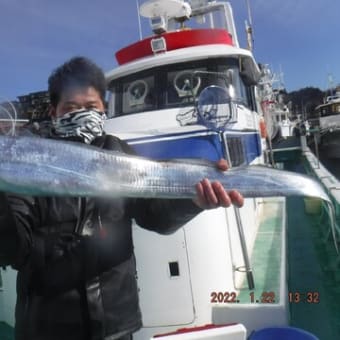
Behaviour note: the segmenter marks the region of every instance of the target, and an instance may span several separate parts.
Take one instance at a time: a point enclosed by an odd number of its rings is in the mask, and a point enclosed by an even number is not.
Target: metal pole
[[[243,227],[241,218],[239,208],[238,208],[234,206],[236,221],[237,226],[239,235],[241,248],[244,262],[244,264],[246,271],[247,280],[249,289],[252,290],[255,288],[253,272],[250,263],[249,256],[246,243]],[[222,130],[219,133],[221,142],[222,144],[223,155],[228,161],[229,162],[231,161],[229,155],[227,147],[227,142]],[[229,165],[232,166],[231,162]]]
[[[315,148],[315,152],[318,162],[318,168],[320,168],[319,150],[318,145],[318,136],[319,132],[317,131],[315,131],[314,135],[313,133]]]
[[[247,279],[249,289],[252,290],[255,288],[254,277],[250,263],[245,237],[242,223],[239,209],[240,208],[234,207],[235,214],[240,240],[244,261],[245,268]]]
[[[138,20],[139,35],[139,39],[142,40],[142,32],[141,23],[139,9],[139,2],[140,1],[136,0],[136,5]]]
[[[274,154],[272,146],[271,137],[269,136],[268,135],[266,139],[267,140],[269,147],[269,151],[270,163],[275,169],[276,167],[276,166],[274,158]]]

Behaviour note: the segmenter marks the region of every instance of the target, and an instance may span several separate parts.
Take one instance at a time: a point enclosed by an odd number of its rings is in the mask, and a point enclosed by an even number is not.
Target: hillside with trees
[[[326,93],[322,91],[318,88],[312,87],[306,87],[286,94],[285,98],[285,102],[288,104],[291,111],[294,116],[300,114],[307,118],[309,114],[315,110],[315,107],[323,103]]]

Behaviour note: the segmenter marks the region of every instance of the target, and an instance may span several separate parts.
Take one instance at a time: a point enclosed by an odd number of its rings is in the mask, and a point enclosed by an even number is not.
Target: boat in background
[[[291,119],[291,113],[287,104],[284,103],[283,93],[284,89],[282,82],[277,75],[273,73],[268,64],[261,64],[261,78],[258,84],[258,90],[261,107],[266,124],[268,136],[271,140],[293,136],[293,132],[296,124]]]
[[[20,105],[18,102],[12,102],[7,100],[0,101],[0,135],[15,135],[15,133],[28,123],[28,119],[21,114]]]
[[[18,96],[16,101],[5,101],[0,104],[0,134],[5,135],[15,135],[20,134],[20,131],[29,129],[32,133],[47,136],[49,132],[50,124],[49,110],[50,102],[48,91],[39,91],[20,96]]]
[[[244,340],[261,332],[282,332],[289,331],[298,336],[314,333],[321,339],[340,339],[339,276],[339,258],[333,243],[340,241],[337,233],[333,239],[326,207],[318,200],[271,198],[245,199],[244,207],[219,208],[202,212],[174,234],[164,236],[143,229],[134,223],[133,236],[136,258],[140,302],[144,327],[134,335],[134,340],[161,339],[205,339]],[[106,74],[110,96],[105,131],[127,141],[139,154],[153,159],[196,158],[215,161],[224,156],[232,167],[265,163],[266,144],[265,137],[260,130],[264,97],[260,95],[257,86],[261,78],[261,71],[251,51],[240,47],[230,2],[221,1],[197,0],[148,0],[141,5],[139,13],[150,21],[153,35],[122,48],[116,55],[119,66]],[[322,180],[339,213],[340,185],[329,176],[326,181],[324,169],[320,168],[304,142],[297,147],[273,150],[277,167],[294,171],[305,171]],[[10,326],[14,324],[15,272],[7,268],[2,274],[2,290],[0,294],[0,320],[5,320]]]
[[[325,101],[325,103],[320,105],[315,108],[315,113],[317,120],[312,122],[314,128],[318,128],[318,134],[320,153],[322,153],[325,158],[334,159],[340,159],[340,87],[337,87],[335,95],[328,96]]]

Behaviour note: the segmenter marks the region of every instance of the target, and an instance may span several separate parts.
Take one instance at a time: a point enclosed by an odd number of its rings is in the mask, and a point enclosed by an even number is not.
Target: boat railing
[[[0,119],[0,135],[15,135],[16,131],[19,130],[29,122],[29,120],[27,119],[16,119],[13,118],[9,119]]]
[[[234,22],[232,10],[230,4],[227,2],[211,2],[206,5],[197,8],[193,7],[192,10],[192,16],[197,17],[202,17],[211,14],[209,18],[210,20],[210,24],[211,28],[216,28],[217,24],[212,18],[212,12],[223,13],[223,17],[224,21],[220,26],[226,29],[231,34],[235,46],[239,48],[239,45],[236,28]]]
[[[334,209],[335,225],[337,233],[335,236],[337,238],[333,241],[340,243],[340,181],[324,167],[317,156],[307,147],[302,150],[305,158],[307,162],[309,170],[308,172],[319,181],[320,181],[326,190],[333,204]],[[331,237],[331,227],[326,231],[324,239],[327,239]],[[340,254],[338,254],[336,261],[340,263]],[[321,201],[317,204],[321,205]],[[306,138],[304,136],[300,138]]]

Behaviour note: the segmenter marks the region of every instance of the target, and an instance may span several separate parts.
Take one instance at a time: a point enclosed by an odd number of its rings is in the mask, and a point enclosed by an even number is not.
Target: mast
[[[251,11],[249,0],[246,0],[247,11],[248,15],[248,21],[246,20],[245,22],[247,38],[247,47],[252,53],[253,49],[254,42],[253,33],[253,27]]]
[[[139,7],[139,2],[140,1],[136,0],[136,6],[138,21],[139,37],[140,40],[142,40],[142,33],[141,22],[139,9],[140,5]]]

